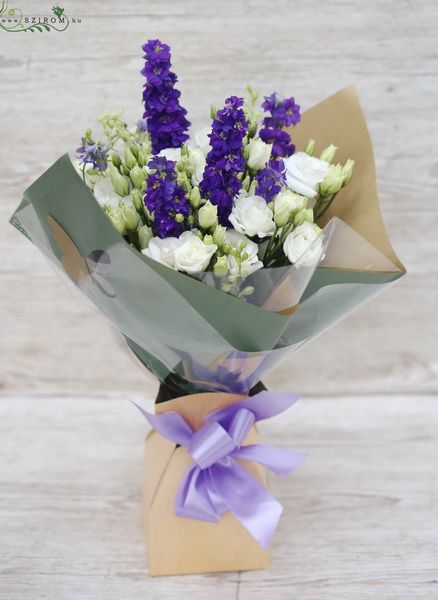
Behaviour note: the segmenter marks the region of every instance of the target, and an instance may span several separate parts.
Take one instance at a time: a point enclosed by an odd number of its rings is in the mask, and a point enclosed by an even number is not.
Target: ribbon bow
[[[193,461],[183,478],[178,490],[175,502],[175,512],[178,516],[214,522],[218,522],[224,513],[231,511],[263,548],[267,548],[276,529],[283,507],[267,490],[262,484],[238,463],[237,459],[259,462],[278,476],[286,476],[296,469],[307,456],[303,453],[260,444],[242,445],[254,423],[283,412],[298,400],[299,395],[265,391],[208,414],[201,428],[194,432],[181,415],[175,412],[169,412],[158,415],[149,413],[134,403],[153,428],[163,436],[179,445],[186,447]]]

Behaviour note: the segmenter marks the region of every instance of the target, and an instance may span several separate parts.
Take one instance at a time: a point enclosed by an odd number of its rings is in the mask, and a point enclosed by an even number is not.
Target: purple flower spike
[[[244,161],[242,141],[247,132],[249,124],[245,118],[243,107],[243,98],[232,96],[225,101],[225,107],[217,112],[216,117],[213,121],[210,142],[211,149],[206,158],[206,165],[200,187],[201,195],[211,201],[211,203],[218,206],[218,220],[223,225],[228,225],[228,218],[233,206],[233,198],[240,191],[242,183],[237,175],[244,170]]]
[[[142,48],[145,53],[145,66],[141,72],[146,78],[143,94],[143,99],[145,110],[143,117],[147,123],[147,129],[151,137],[152,150],[156,155],[163,149],[182,146],[189,137],[187,133],[190,123],[186,117],[187,112],[179,103],[181,92],[174,87],[177,80],[176,75],[170,70],[171,64],[170,60],[171,56],[169,46],[157,39],[148,41]]]
[[[279,128],[296,125],[300,120],[300,106],[296,104],[293,97],[287,98],[282,101],[279,100],[277,95],[274,91],[270,96],[266,96],[262,106],[265,112],[269,112],[272,117],[265,117],[264,121],[264,125],[268,127]]]
[[[276,160],[272,159],[267,163],[265,167],[257,172],[255,179],[257,182],[256,195],[263,197],[268,204],[281,190],[286,180],[285,171],[285,166],[283,160]]]
[[[296,125],[300,120],[300,107],[295,102],[293,97],[282,100],[279,100],[275,92],[269,96],[266,96],[262,106],[265,111],[270,113],[270,116],[266,116],[263,121],[263,127],[259,133],[260,137],[264,142],[273,144],[272,155],[275,157],[287,157],[291,155],[295,152],[295,147],[291,142],[291,138],[288,132],[284,131],[282,128]]]
[[[149,212],[154,215],[153,230],[154,234],[160,238],[164,238],[173,236],[177,237],[187,228],[187,218],[190,213],[190,206],[183,187],[177,183],[175,168],[175,162],[168,160],[164,157],[155,156],[148,162],[148,168],[152,171],[147,178],[144,199],[144,203]],[[176,222],[176,214],[181,214],[184,218],[182,222]]]

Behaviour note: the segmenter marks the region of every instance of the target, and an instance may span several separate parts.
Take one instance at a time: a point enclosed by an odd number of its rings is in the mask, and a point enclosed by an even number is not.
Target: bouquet
[[[266,391],[261,379],[276,365],[386,285],[405,273],[388,240],[379,211],[372,149],[364,120],[354,89],[346,88],[303,114],[295,100],[272,93],[259,102],[257,92],[249,85],[246,97],[228,96],[222,108],[211,107],[211,126],[189,135],[190,126],[171,67],[169,46],[156,39],[144,44],[144,115],[133,128],[122,119],[122,112],[104,114],[99,120],[100,134],[86,130],[74,162],[65,154],[28,189],[11,222],[57,264],[119,330],[135,355],[161,382],[153,415],[138,407],[153,429],[145,441],[145,490],[144,509],[151,575],[260,568],[268,565],[268,549],[282,510],[266,487],[266,468],[281,476],[291,473],[304,459],[304,453],[259,444],[256,422],[284,412],[299,396]]]

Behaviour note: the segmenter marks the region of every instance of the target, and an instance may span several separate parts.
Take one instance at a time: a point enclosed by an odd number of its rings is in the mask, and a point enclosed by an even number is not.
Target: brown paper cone
[[[153,430],[145,440],[144,505],[144,521],[149,559],[149,572],[151,576],[262,569],[269,566],[269,552],[262,548],[235,517],[230,513],[225,514],[218,524],[175,516],[174,506],[177,489],[192,460],[186,449],[179,447]],[[174,411],[180,413],[193,429],[197,429],[201,426],[206,415],[218,409],[240,400],[245,396],[222,393],[203,393],[176,399],[156,405],[156,413]],[[266,486],[266,470],[258,464],[242,461],[241,465]],[[253,427],[244,444],[253,444],[258,442],[257,431]]]

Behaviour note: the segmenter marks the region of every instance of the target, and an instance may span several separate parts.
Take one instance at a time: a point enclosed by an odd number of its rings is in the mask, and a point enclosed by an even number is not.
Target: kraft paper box
[[[230,513],[225,514],[218,524],[176,516],[174,508],[176,494],[182,478],[192,462],[186,448],[178,447],[152,429],[145,442],[144,498],[143,502],[144,522],[150,575],[170,575],[207,572],[263,569],[269,566],[269,551],[263,549],[236,518]],[[205,416],[211,412],[242,399],[242,395],[204,393],[175,399],[156,405],[156,412],[160,414],[170,411],[179,412],[193,429],[197,430],[202,424]],[[266,486],[266,470],[256,463],[242,461],[241,465]],[[258,442],[260,436],[253,427],[244,444],[253,444]]]

